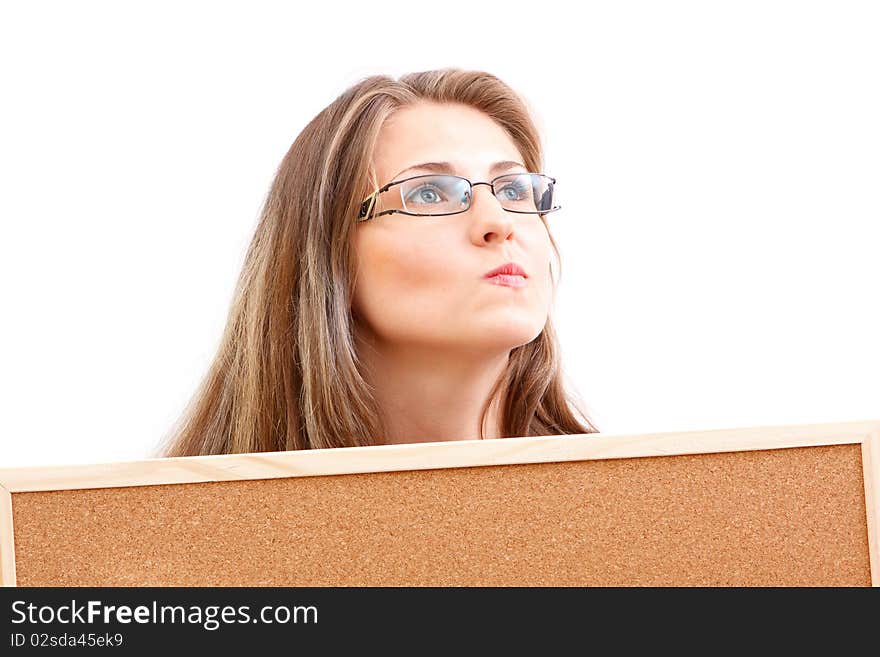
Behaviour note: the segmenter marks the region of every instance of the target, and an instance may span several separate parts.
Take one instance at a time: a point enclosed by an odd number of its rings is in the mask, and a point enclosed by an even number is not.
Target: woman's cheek
[[[392,325],[428,319],[432,311],[438,310],[444,291],[451,283],[445,269],[449,267],[438,255],[443,251],[415,240],[365,239],[359,242],[359,269],[356,296],[358,304],[377,329],[390,329]]]
[[[392,280],[400,291],[405,291],[409,287],[413,287],[422,293],[430,290],[432,286],[448,277],[444,272],[448,265],[444,265],[442,254],[444,249],[437,248],[414,239],[395,241],[385,244],[379,253],[375,265],[384,276]]]

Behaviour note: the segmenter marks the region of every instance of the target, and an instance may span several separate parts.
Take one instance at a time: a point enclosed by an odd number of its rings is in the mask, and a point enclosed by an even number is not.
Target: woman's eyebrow
[[[417,169],[427,170],[439,173],[444,173],[456,170],[454,166],[451,162],[426,162],[413,165],[399,172],[394,178],[396,180],[401,175],[406,172]],[[490,174],[516,167],[526,168],[525,165],[515,161],[500,161],[493,164],[489,169]]]

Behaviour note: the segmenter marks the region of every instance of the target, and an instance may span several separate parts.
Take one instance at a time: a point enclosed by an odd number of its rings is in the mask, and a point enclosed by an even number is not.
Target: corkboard
[[[876,459],[880,421],[657,434],[560,436],[154,460],[121,464],[0,471],[8,513],[2,514],[4,583],[25,586],[467,586],[869,586],[877,583]]]

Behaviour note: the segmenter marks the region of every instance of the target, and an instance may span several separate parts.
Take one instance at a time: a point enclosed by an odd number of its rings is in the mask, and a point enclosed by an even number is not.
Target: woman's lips
[[[517,288],[525,287],[527,283],[525,277],[518,275],[499,274],[494,276],[485,278],[487,281],[495,285],[505,286]]]
[[[521,288],[526,286],[527,273],[518,263],[510,261],[488,272],[484,277],[491,283],[497,285],[516,288]]]

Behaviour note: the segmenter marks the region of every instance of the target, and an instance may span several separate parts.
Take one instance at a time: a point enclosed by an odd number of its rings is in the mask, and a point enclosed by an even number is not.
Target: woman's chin
[[[510,321],[492,328],[487,328],[478,336],[474,336],[475,341],[484,342],[487,349],[504,350],[509,350],[531,342],[539,336],[544,328],[545,322],[538,325],[534,322],[521,322]]]

